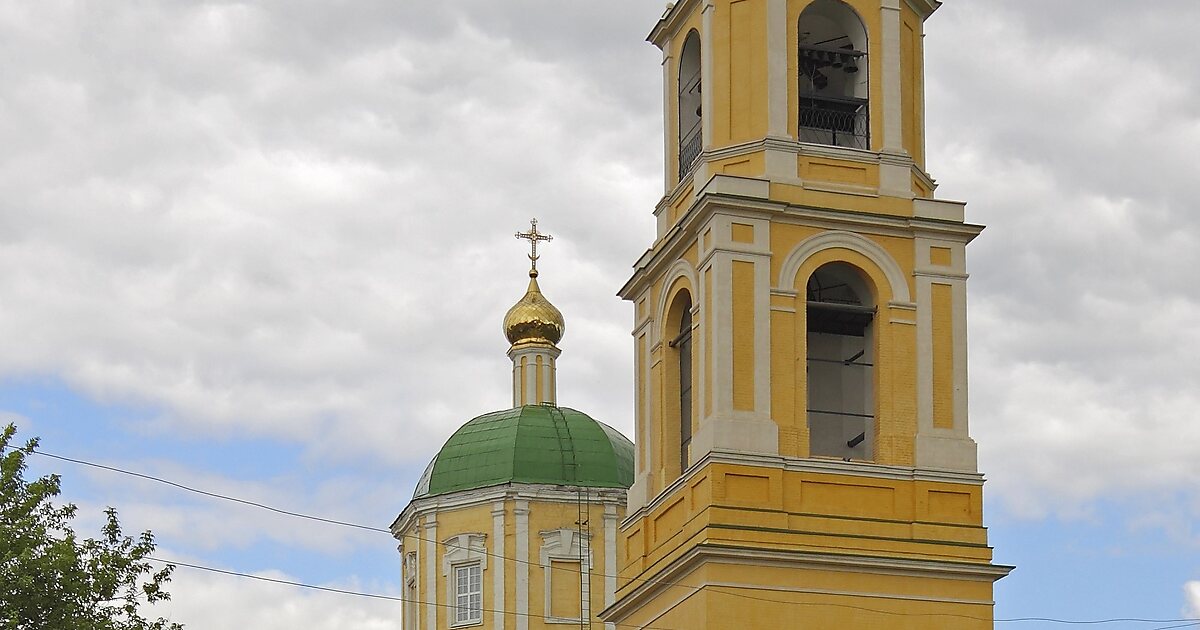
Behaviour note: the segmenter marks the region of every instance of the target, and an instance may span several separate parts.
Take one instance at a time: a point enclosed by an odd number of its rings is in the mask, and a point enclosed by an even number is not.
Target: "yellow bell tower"
[[[994,564],[981,518],[983,476],[977,471],[975,442],[968,435],[966,386],[965,247],[983,228],[964,222],[963,203],[935,199],[924,162],[923,23],[940,4],[934,0],[682,0],[668,7],[648,38],[663,51],[666,160],[664,196],[656,208],[657,238],[620,294],[635,304],[636,410],[636,473],[621,534],[623,549],[617,601],[602,613],[608,623],[657,628],[885,628],[907,630],[992,628],[993,583],[1012,569]]]

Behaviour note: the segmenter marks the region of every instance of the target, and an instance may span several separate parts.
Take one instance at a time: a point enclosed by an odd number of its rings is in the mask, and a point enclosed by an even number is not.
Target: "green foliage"
[[[78,509],[72,504],[58,507],[50,501],[60,493],[60,476],[50,475],[31,481],[25,481],[26,457],[37,447],[38,439],[30,439],[23,448],[9,446],[17,430],[10,423],[0,436],[0,619],[1,630],[182,630],[182,626],[160,618],[151,622],[138,613],[139,604],[168,600],[170,595],[163,589],[175,567],[169,565],[156,572],[147,559],[154,551],[153,535],[147,530],[135,539],[122,534],[115,510],[108,507],[100,538],[80,540],[70,525]]]

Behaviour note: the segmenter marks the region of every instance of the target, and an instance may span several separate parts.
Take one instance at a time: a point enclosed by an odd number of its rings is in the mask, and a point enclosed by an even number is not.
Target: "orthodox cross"
[[[516,232],[515,237],[519,239],[528,240],[531,245],[531,252],[528,256],[531,261],[531,268],[530,275],[536,277],[537,273],[536,266],[536,262],[539,257],[537,253],[537,245],[539,241],[550,241],[554,238],[551,235],[539,233],[537,229],[537,218],[531,219],[531,228],[529,232]]]

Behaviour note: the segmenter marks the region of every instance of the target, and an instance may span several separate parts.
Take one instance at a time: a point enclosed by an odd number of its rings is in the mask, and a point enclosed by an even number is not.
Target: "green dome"
[[[427,467],[416,488],[413,498],[418,498],[515,482],[605,488],[627,488],[633,483],[633,444],[616,430],[574,409],[542,404],[524,406],[482,415],[466,423],[453,434]]]

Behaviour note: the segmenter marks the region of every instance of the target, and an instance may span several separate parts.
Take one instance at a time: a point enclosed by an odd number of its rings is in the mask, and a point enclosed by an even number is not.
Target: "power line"
[[[390,530],[381,528],[332,519],[286,510],[261,503],[196,488],[155,476],[101,464],[54,454],[34,449],[32,453],[55,459],[95,468],[128,475],[143,479],[160,483],[190,492],[210,497],[238,503],[289,516],[353,528],[391,534]],[[9,445],[8,448],[22,448]]]
[[[277,584],[358,597],[412,604],[454,609],[459,608],[455,604],[432,602],[412,598],[351,590],[317,585],[296,581],[257,575],[202,565],[147,556],[146,559],[168,565],[178,566],[220,574],[250,579]],[[521,616],[539,619],[550,619],[550,616],[533,613],[525,613],[493,608],[482,608],[481,611],[495,614]],[[648,626],[614,623],[617,627],[637,628],[644,630],[676,630],[659,626]]]
[[[1000,619],[992,619],[949,613],[904,613],[843,604],[807,602],[790,602],[731,591],[721,590],[719,586],[702,587],[678,582],[661,581],[647,578],[623,578],[619,575],[588,573],[600,577],[615,577],[633,582],[650,583],[665,587],[677,586],[698,591],[709,588],[718,593],[750,600],[779,604],[830,606],[897,616],[938,616],[1004,623],[1040,622],[1075,625],[1095,625],[1115,623],[1154,623],[1181,624],[1159,627],[1150,630],[1169,630],[1200,625],[1200,619],[1185,618],[1175,619],[1117,618],[1095,620],[1069,620],[1045,617],[1027,617]],[[277,508],[257,502],[196,488],[155,476],[33,449],[26,452],[76,464],[132,476],[166,485],[205,496],[259,508],[280,514],[324,523],[390,534],[391,530]],[[558,567],[484,551],[482,555],[549,570],[584,574],[582,565],[578,570],[567,567]],[[291,582],[178,562],[182,566],[262,580],[291,584]],[[359,593],[294,582],[294,586],[401,601],[407,600],[390,596]],[[413,539],[449,547],[458,547],[452,543],[433,540],[410,534]],[[26,451],[24,447],[5,445],[10,449]],[[434,603],[429,605],[446,606],[451,605]]]

